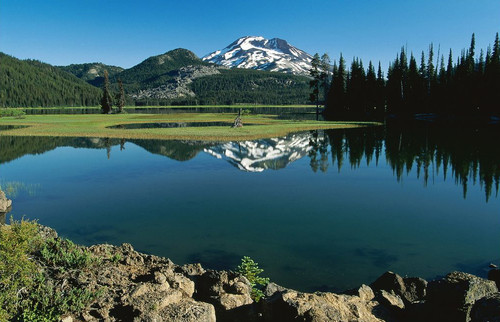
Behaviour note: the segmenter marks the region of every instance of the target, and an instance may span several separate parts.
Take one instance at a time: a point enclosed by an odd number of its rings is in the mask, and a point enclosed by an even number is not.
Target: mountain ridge
[[[300,75],[308,75],[311,68],[312,55],[291,45],[285,40],[278,38],[267,39],[261,36],[246,36],[238,39],[221,50],[217,50],[203,57],[202,60],[231,68],[242,68],[278,72]]]
[[[118,93],[117,79],[122,80],[128,104],[143,105],[228,105],[240,103],[247,104],[308,104],[309,79],[300,75],[272,72],[280,63],[268,61],[267,71],[263,68],[231,68],[204,61],[191,51],[183,48],[178,48],[159,55],[149,57],[133,67],[126,69],[116,66],[94,63],[73,64],[65,66],[55,66],[31,60],[24,61],[8,56],[1,61],[14,70],[28,70],[35,76],[35,67],[45,75],[27,78],[21,73],[17,73],[16,82],[12,82],[7,74],[7,67],[0,69],[0,78],[6,84],[5,88],[15,87],[9,92],[16,93],[17,99],[9,98],[4,93],[0,106],[10,107],[17,106],[31,107],[36,106],[95,106],[99,104],[101,88],[104,80],[104,70],[108,70],[111,92]],[[255,41],[265,42],[269,48],[280,49],[282,54],[295,52],[286,41],[279,39],[266,40],[262,37],[253,37]],[[49,80],[53,77],[52,84],[47,89],[34,90],[39,84],[33,81],[38,77]],[[31,85],[30,95],[22,95],[22,90]],[[244,39],[233,44],[245,47]],[[77,82],[71,86],[67,84]]]

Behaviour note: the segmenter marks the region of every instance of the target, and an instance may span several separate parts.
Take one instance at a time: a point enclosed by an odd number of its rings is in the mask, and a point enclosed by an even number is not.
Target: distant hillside
[[[309,80],[305,77],[287,74],[235,68],[231,69],[204,62],[188,49],[177,49],[158,56],[154,56],[135,66],[116,75],[124,81],[127,92],[135,101],[137,105],[204,104],[225,104],[246,103],[269,104],[301,104],[308,103]]]
[[[91,85],[71,74],[51,65],[32,60],[20,60],[0,52],[0,107],[27,107],[74,106],[94,106],[99,104],[101,90]]]
[[[305,77],[273,72],[269,72],[245,69],[221,69],[220,74],[199,78],[193,81],[191,87],[197,98],[200,104],[227,104],[244,103],[277,105],[282,104],[307,104],[310,90],[309,87],[309,79]]]
[[[112,93],[118,92],[117,79],[122,79],[127,97],[127,104],[144,105],[184,105],[231,104],[243,103],[252,104],[307,104],[309,95],[309,79],[303,76],[256,70],[224,67],[203,61],[190,51],[185,49],[176,49],[157,56],[153,56],[129,69],[97,63],[78,64],[56,67],[34,61],[22,61],[6,55],[2,56],[0,79],[4,85],[1,89],[1,106],[76,106],[99,105],[104,69],[109,71]]]
[[[179,48],[168,52],[164,54],[150,57],[139,64],[129,69],[125,70],[117,76],[122,79],[123,82],[127,84],[136,83],[144,83],[153,82],[158,78],[162,76],[169,78],[168,73],[179,69],[186,66],[192,65],[196,66],[203,65],[207,66],[209,63],[204,62],[192,52],[186,49]]]
[[[107,70],[110,78],[112,79],[118,74],[125,70],[124,68],[116,66],[101,64],[103,63],[85,63],[83,64],[72,64],[68,66],[56,66],[59,68],[74,75],[90,84],[98,87],[102,86],[103,81],[104,77],[104,71]]]

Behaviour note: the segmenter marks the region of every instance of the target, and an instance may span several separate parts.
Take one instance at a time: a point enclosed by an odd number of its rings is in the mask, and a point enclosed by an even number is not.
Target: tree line
[[[99,102],[99,89],[81,80],[76,77],[53,66],[33,60],[20,60],[0,52],[0,107],[42,107],[65,106],[96,106]]]
[[[478,55],[475,44],[475,37],[473,33],[469,48],[462,51],[456,60],[451,49],[447,54],[447,60],[444,55],[431,44],[427,53],[422,52],[418,63],[414,54],[403,47],[389,66],[386,78],[382,71],[380,63],[376,66],[370,61],[366,69],[361,59],[355,57],[348,68],[342,55],[332,66],[327,55],[320,57],[317,53],[313,59],[310,74],[313,79],[310,84],[311,91],[311,101],[320,101],[325,104],[325,115],[342,118],[380,118],[387,114],[404,115],[411,115],[419,113],[435,113],[443,115],[500,115],[500,49],[499,36],[497,32],[493,46],[488,47],[485,53],[481,48]]]

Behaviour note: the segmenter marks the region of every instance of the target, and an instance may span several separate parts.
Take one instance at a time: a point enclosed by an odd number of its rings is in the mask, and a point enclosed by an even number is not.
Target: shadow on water
[[[390,254],[384,249],[366,248],[357,248],[355,251],[355,255],[369,260],[374,267],[378,267],[382,269],[389,267],[395,262],[398,261],[398,257],[394,255]]]
[[[241,256],[239,254],[228,252],[223,250],[215,249],[205,249],[204,251],[198,252],[193,253],[187,256],[187,263],[200,263],[204,267],[212,269],[221,270],[227,269],[231,267],[235,267],[239,264],[241,260]]]
[[[26,128],[29,126],[17,125],[0,125],[0,131],[4,131],[16,129]]]

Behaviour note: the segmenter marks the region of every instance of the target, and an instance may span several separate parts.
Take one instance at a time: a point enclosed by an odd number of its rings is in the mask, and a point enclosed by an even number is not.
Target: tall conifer
[[[112,99],[109,90],[109,78],[107,70],[104,71],[104,76],[103,91],[101,101],[101,109],[104,114],[108,114],[111,113],[112,105]]]

